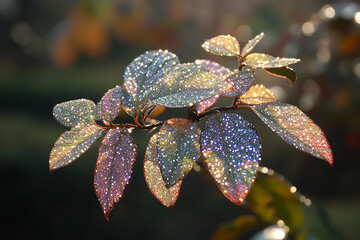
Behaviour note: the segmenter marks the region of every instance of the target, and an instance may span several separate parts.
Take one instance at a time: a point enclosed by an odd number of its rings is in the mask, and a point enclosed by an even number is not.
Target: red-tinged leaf
[[[287,66],[295,63],[300,62],[300,59],[292,58],[286,58],[274,57],[270,55],[261,53],[253,53],[248,55],[247,55],[244,62],[245,65],[254,68],[279,68]]]
[[[69,131],[64,132],[56,141],[52,150],[50,154],[49,161],[49,165],[50,171],[66,166],[70,164],[91,147],[96,140],[100,137],[104,130],[94,124],[88,125],[81,125],[73,128]]]
[[[271,74],[276,76],[279,77],[285,78],[291,82],[291,86],[294,84],[297,79],[297,75],[293,69],[289,67],[283,67],[279,68],[264,68],[264,70]]]
[[[94,185],[97,197],[100,203],[106,218],[108,219],[108,215],[117,201],[122,197],[125,186],[127,185],[131,177],[132,169],[136,159],[137,153],[137,148],[132,138],[126,129],[110,129],[108,133],[105,136],[100,146],[95,172],[94,181]]]
[[[97,105],[97,114],[100,119],[110,122],[114,120],[118,115],[120,111],[121,103],[121,96],[122,92],[121,87],[117,86],[117,87],[111,89],[105,93],[105,94]]]
[[[237,40],[233,37],[229,35],[220,35],[218,36],[205,41],[202,45],[202,48],[206,51],[217,55],[228,56],[239,56],[240,54],[240,46]]]
[[[73,127],[86,124],[91,124],[95,122],[96,114],[96,106],[94,102],[90,100],[84,99],[75,100],[64,102],[56,105],[53,110],[53,114],[56,120],[64,126]]]
[[[295,106],[288,104],[277,102],[273,102],[271,103],[266,103],[252,106],[252,108],[265,124],[269,126],[274,132],[286,142],[294,147],[311,155],[326,161],[331,165],[333,165],[333,157],[331,149],[327,140],[323,132],[308,116]]]
[[[182,181],[181,180],[170,188],[166,188],[165,183],[162,177],[159,165],[158,164],[158,134],[154,134],[151,138],[145,154],[144,163],[144,172],[145,180],[151,192],[157,199],[160,203],[169,208],[173,207],[178,197]]]
[[[201,134],[201,149],[204,160],[207,167],[220,189],[227,198],[234,203],[240,205],[246,197],[256,177],[257,171],[261,158],[261,144],[260,139],[254,127],[237,114],[231,113],[226,113],[219,115],[214,115],[210,116],[204,125]]]
[[[269,102],[274,102],[277,100],[275,94],[273,93],[268,89],[262,85],[261,85],[255,84],[257,85],[252,86],[246,93],[240,96],[237,102],[237,104],[243,103],[252,105],[255,104],[259,104]]]
[[[198,115],[199,114],[203,112],[209,108],[213,105],[215,104],[219,97],[219,95],[216,95],[210,98],[200,102],[200,103],[195,104],[195,106],[194,107]]]
[[[194,165],[196,161],[200,156],[200,146],[199,142],[200,134],[200,130],[195,123],[189,120],[180,118],[174,118],[168,120],[162,125],[158,134],[158,161],[163,179],[167,188],[171,187],[184,178]]]

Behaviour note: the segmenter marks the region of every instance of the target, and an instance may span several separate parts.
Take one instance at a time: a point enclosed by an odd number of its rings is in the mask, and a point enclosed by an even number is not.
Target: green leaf
[[[205,123],[201,132],[201,150],[204,157],[204,161],[210,173],[216,182],[222,192],[229,200],[238,205],[240,205],[246,197],[256,177],[258,165],[261,159],[261,147],[260,138],[252,125],[235,113],[222,113],[224,114],[210,116]]]
[[[217,227],[217,228],[213,234],[211,240],[235,240],[240,238],[243,234],[255,229],[259,226],[258,220],[257,220],[256,216],[252,215],[244,215],[236,218],[230,221],[231,222],[224,223]]]
[[[127,129],[110,129],[103,139],[100,146],[94,176],[94,185],[97,197],[100,203],[107,220],[108,216],[114,205],[123,195],[124,190],[130,179],[132,174],[132,169],[136,159],[137,153],[137,148]]]
[[[246,56],[244,63],[247,66],[255,68],[278,68],[288,66],[288,65],[296,63],[300,61],[300,59],[292,58],[284,58],[274,57],[270,55],[266,54],[258,53],[253,53]]]
[[[96,106],[94,102],[90,100],[84,99],[75,100],[69,101],[62,103],[56,105],[53,110],[53,114],[56,120],[63,125],[69,127],[73,127],[86,124],[90,124],[94,123],[96,116]]]
[[[290,145],[313,156],[327,161],[331,165],[333,165],[333,157],[331,149],[327,140],[323,132],[310,118],[297,107],[292,105],[278,102],[272,102],[252,106],[253,111],[258,115],[263,122],[267,125],[281,138]]]
[[[291,83],[291,85],[293,85],[297,79],[297,75],[293,69],[289,67],[282,67],[280,68],[264,68],[264,70],[271,74],[276,76],[288,79]]]
[[[208,71],[206,67],[198,65],[194,63],[189,63],[185,64],[181,64],[168,69],[163,73],[164,77],[149,91],[147,105],[161,105],[174,108],[177,107],[184,107],[191,106],[201,101],[217,95],[225,89],[225,85],[223,79]]]
[[[229,35],[220,35],[218,36],[205,41],[202,45],[202,48],[207,51],[214,54],[218,55],[227,56],[239,56],[240,54],[240,47],[238,41],[233,37]]]
[[[244,57],[250,52],[251,52],[254,47],[258,44],[260,40],[264,37],[264,33],[260,33],[260,34],[254,37],[253,39],[249,40],[242,50],[241,52],[241,56]]]
[[[195,123],[189,120],[180,118],[174,118],[166,121],[161,127],[158,134],[158,152],[157,157],[163,179],[167,188],[170,188],[183,179],[192,168],[197,160],[200,156],[200,146],[199,142],[200,136],[200,130]]]
[[[147,147],[144,160],[144,174],[145,180],[151,192],[156,198],[160,203],[169,208],[173,207],[176,201],[179,194],[182,181],[181,180],[171,187],[169,188],[166,187],[161,172],[158,161],[158,132],[151,137],[151,138]]]
[[[153,51],[149,51],[139,56],[135,59],[126,67],[124,75],[124,86],[127,91],[132,97],[131,105],[128,105],[129,109],[130,110],[126,112],[134,113],[140,111],[144,106],[144,98],[145,100],[149,90],[163,77],[162,73],[167,69],[176,65],[179,64],[179,60],[176,55],[166,50],[155,50]]]
[[[64,132],[56,141],[50,155],[49,161],[49,165],[50,171],[66,166],[70,164],[91,147],[96,140],[100,137],[104,130],[94,124],[90,124],[88,125],[81,125],[73,128],[69,131]]]

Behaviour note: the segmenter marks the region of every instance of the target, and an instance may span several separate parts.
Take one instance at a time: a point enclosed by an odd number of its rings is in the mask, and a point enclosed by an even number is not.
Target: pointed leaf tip
[[[102,141],[99,150],[99,152],[95,170],[94,181],[94,186],[97,197],[104,212],[106,218],[108,219],[108,215],[114,206],[119,200],[123,196],[124,190],[131,177],[132,169],[136,159],[137,149],[135,144],[127,129],[110,129]]]
[[[294,63],[300,62],[300,59],[292,58],[286,58],[274,57],[270,55],[261,53],[254,53],[247,55],[245,59],[244,64],[250,67],[257,68],[279,68],[287,66],[291,64],[296,64]]]
[[[252,108],[262,121],[267,125],[281,138],[290,145],[315,157],[325,160],[331,165],[333,165],[333,155],[327,139],[322,131],[310,118],[297,107],[292,105],[278,102],[272,102],[270,103],[265,103],[253,106]]]
[[[210,116],[204,125],[201,134],[201,150],[206,165],[211,175],[212,175],[221,191],[229,200],[238,205],[240,205],[246,197],[256,177],[257,171],[261,158],[261,144],[260,139],[254,127],[237,114],[231,113],[225,113],[223,114]]]
[[[158,132],[151,137],[151,138],[147,147],[144,160],[144,172],[145,180],[151,192],[160,203],[169,208],[172,208],[176,202],[179,194],[182,181],[181,180],[173,186],[169,188],[166,187],[161,172],[160,168],[158,164]]]
[[[199,143],[200,135],[200,130],[195,123],[189,120],[180,118],[174,118],[166,121],[161,127],[158,134],[158,161],[163,179],[167,188],[171,187],[184,178],[192,168],[197,160],[200,156],[200,147]]]
[[[81,125],[63,133],[56,141],[52,150],[50,154],[49,161],[49,168],[51,172],[59,168],[64,167],[70,164],[87,151],[102,134],[104,130],[94,124],[88,125]]]
[[[253,38],[254,39],[249,40],[242,50],[241,52],[241,56],[244,57],[250,52],[253,50],[253,49],[259,42],[264,36],[264,33],[263,32],[261,33]]]
[[[287,67],[275,68],[264,68],[265,71],[275,76],[285,78],[290,81],[291,84],[289,85],[291,86],[295,83],[297,79],[297,75],[293,69],[289,67],[285,66]]]

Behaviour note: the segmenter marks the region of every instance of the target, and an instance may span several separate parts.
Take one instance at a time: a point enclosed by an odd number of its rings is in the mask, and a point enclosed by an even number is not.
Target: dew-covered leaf
[[[121,101],[122,95],[121,97],[122,92],[121,87],[117,86],[117,87],[111,89],[106,92],[100,101],[97,105],[97,113],[100,119],[106,120],[106,121],[110,122],[114,120],[118,115],[120,111],[121,105]]]
[[[242,50],[241,52],[241,56],[244,57],[250,52],[251,52],[254,47],[258,44],[260,40],[264,37],[264,33],[263,32],[261,33],[253,38],[254,39],[249,40]]]
[[[279,68],[283,67],[296,63],[300,61],[300,59],[292,58],[286,58],[274,57],[270,55],[261,53],[253,53],[248,55],[247,55],[244,62],[245,65],[255,68]]]
[[[99,152],[95,170],[94,183],[96,194],[106,218],[108,219],[108,215],[117,201],[122,197],[125,187],[128,183],[131,177],[132,169],[136,159],[137,153],[137,148],[127,129],[110,129],[102,141],[99,150]]]
[[[257,84],[253,86],[244,94],[239,97],[237,104],[243,103],[246,104],[259,104],[269,102],[274,102],[277,100],[275,94],[273,93],[268,89],[262,85]]]
[[[218,76],[223,78],[230,73],[229,69],[215,62],[207,60],[196,60],[195,62],[196,64],[204,66],[208,68],[209,72],[213,73]],[[219,94],[214,96],[208,99],[202,101],[194,106],[197,113],[199,114],[203,112],[207,109],[211,107],[217,100],[219,98]],[[230,86],[229,91],[233,90]]]
[[[162,177],[160,168],[158,164],[158,132],[152,136],[150,140],[145,154],[144,163],[144,172],[145,180],[151,192],[156,198],[161,203],[165,206],[169,208],[173,207],[176,201],[179,194],[182,181],[181,180],[171,187],[167,188],[164,181]]]
[[[158,161],[163,179],[167,188],[170,188],[183,179],[192,168],[197,160],[200,156],[200,146],[199,142],[200,136],[200,130],[195,123],[189,120],[180,118],[174,118],[166,121],[161,127],[158,134]]]
[[[96,106],[94,102],[90,100],[84,99],[78,99],[74,100],[65,102],[55,105],[53,109],[53,114],[56,120],[64,126],[73,127],[80,125],[86,124],[90,124],[94,122],[96,117]]]
[[[273,75],[284,78],[288,79],[291,83],[291,85],[293,85],[297,79],[297,75],[293,69],[289,67],[285,66],[287,67],[275,68],[264,68],[264,70]]]
[[[252,108],[265,124],[269,126],[274,132],[286,142],[296,148],[313,156],[324,160],[333,166],[333,157],[331,149],[327,140],[323,132],[308,116],[295,106],[289,104],[277,102],[273,102],[269,103],[265,103],[253,106]]]
[[[210,73],[206,67],[198,65],[194,63],[189,63],[187,64],[180,64],[168,69],[164,72],[164,76],[149,92],[147,104],[150,105],[162,105],[168,107],[187,107],[218,94],[224,90],[225,86],[223,80],[219,77],[212,73]]]
[[[196,112],[198,113],[196,114],[199,114],[203,112],[209,108],[213,105],[214,105],[217,100],[218,100],[219,96],[220,95],[216,95],[208,99],[202,101],[194,105],[196,106],[194,106]]]
[[[219,115],[214,115],[210,116],[204,125],[201,134],[201,150],[204,157],[206,166],[218,185],[220,189],[227,198],[234,203],[240,205],[247,195],[256,177],[257,171],[261,158],[261,144],[259,136],[253,126],[238,115],[233,113],[226,113]]]
[[[176,55],[166,50],[152,50],[154,51],[149,51],[139,56],[135,59],[126,67],[124,75],[124,85],[126,90],[132,95],[134,102],[133,108],[131,112],[137,112],[142,106],[143,101],[147,94],[149,89],[150,89],[162,78],[162,74],[165,70],[178,64],[179,64],[179,60]]]
[[[204,66],[209,70],[209,72],[213,73],[218,76],[221,77],[225,76],[231,72],[229,69],[215,62],[208,60],[199,60],[199,59],[195,61],[196,64]]]
[[[136,116],[138,110],[143,108],[143,104],[139,103],[137,103],[130,93],[125,89],[121,87],[120,86],[121,94],[121,106],[128,115],[133,117]]]
[[[229,85],[228,89],[222,93],[222,95],[231,97],[232,96],[239,96],[245,93],[251,87],[254,82],[255,78],[255,75],[253,71],[243,71],[235,70],[226,76],[225,82]]]
[[[205,41],[202,45],[202,48],[208,52],[218,55],[227,56],[239,56],[240,54],[240,47],[238,42],[237,39],[229,35],[220,35],[218,36]]]
[[[49,165],[50,171],[66,166],[70,164],[91,147],[96,140],[100,137],[104,130],[94,124],[87,125],[82,125],[75,127],[70,130],[65,132],[59,137],[55,143],[50,155],[49,161]]]

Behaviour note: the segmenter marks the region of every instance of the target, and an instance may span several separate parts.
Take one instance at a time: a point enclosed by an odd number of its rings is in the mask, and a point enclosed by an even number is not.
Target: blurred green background
[[[110,222],[105,220],[94,192],[92,183],[98,143],[70,166],[50,174],[48,170],[48,156],[55,140],[66,129],[52,118],[52,108],[57,103],[80,98],[87,98],[97,102],[108,89],[121,84],[124,69],[133,59],[147,50],[163,48],[175,52],[183,63],[203,58],[216,61],[230,68],[236,66],[236,60],[212,56],[201,49],[203,40],[222,34],[230,34],[236,37],[243,46],[247,40],[263,31],[266,35],[253,52],[265,52],[276,56],[301,58],[302,62],[293,66],[298,74],[298,82],[291,88],[286,80],[272,77],[261,71],[257,71],[256,81],[271,89],[281,101],[297,105],[323,129],[333,150],[335,163],[334,167],[288,146],[260,122],[252,112],[239,112],[254,123],[262,138],[263,148],[262,165],[273,169],[283,175],[326,213],[322,221],[310,208],[305,220],[310,239],[360,239],[360,161],[360,9],[360,5],[354,1],[271,0],[246,1],[224,0],[153,0],[149,1],[111,0],[67,0],[59,1],[37,0],[0,0],[0,96],[1,100],[0,121],[1,131],[0,146],[1,158],[0,167],[1,211],[2,221],[0,239],[108,239],[210,239],[220,225],[248,212],[245,208],[234,205],[222,196],[202,175],[192,171],[184,181],[178,202],[172,210],[166,209],[152,196],[146,185],[142,172],[142,160],[150,134],[134,131],[133,136],[140,150],[129,190],[110,215]],[[168,110],[159,117],[164,119],[185,114]]]

